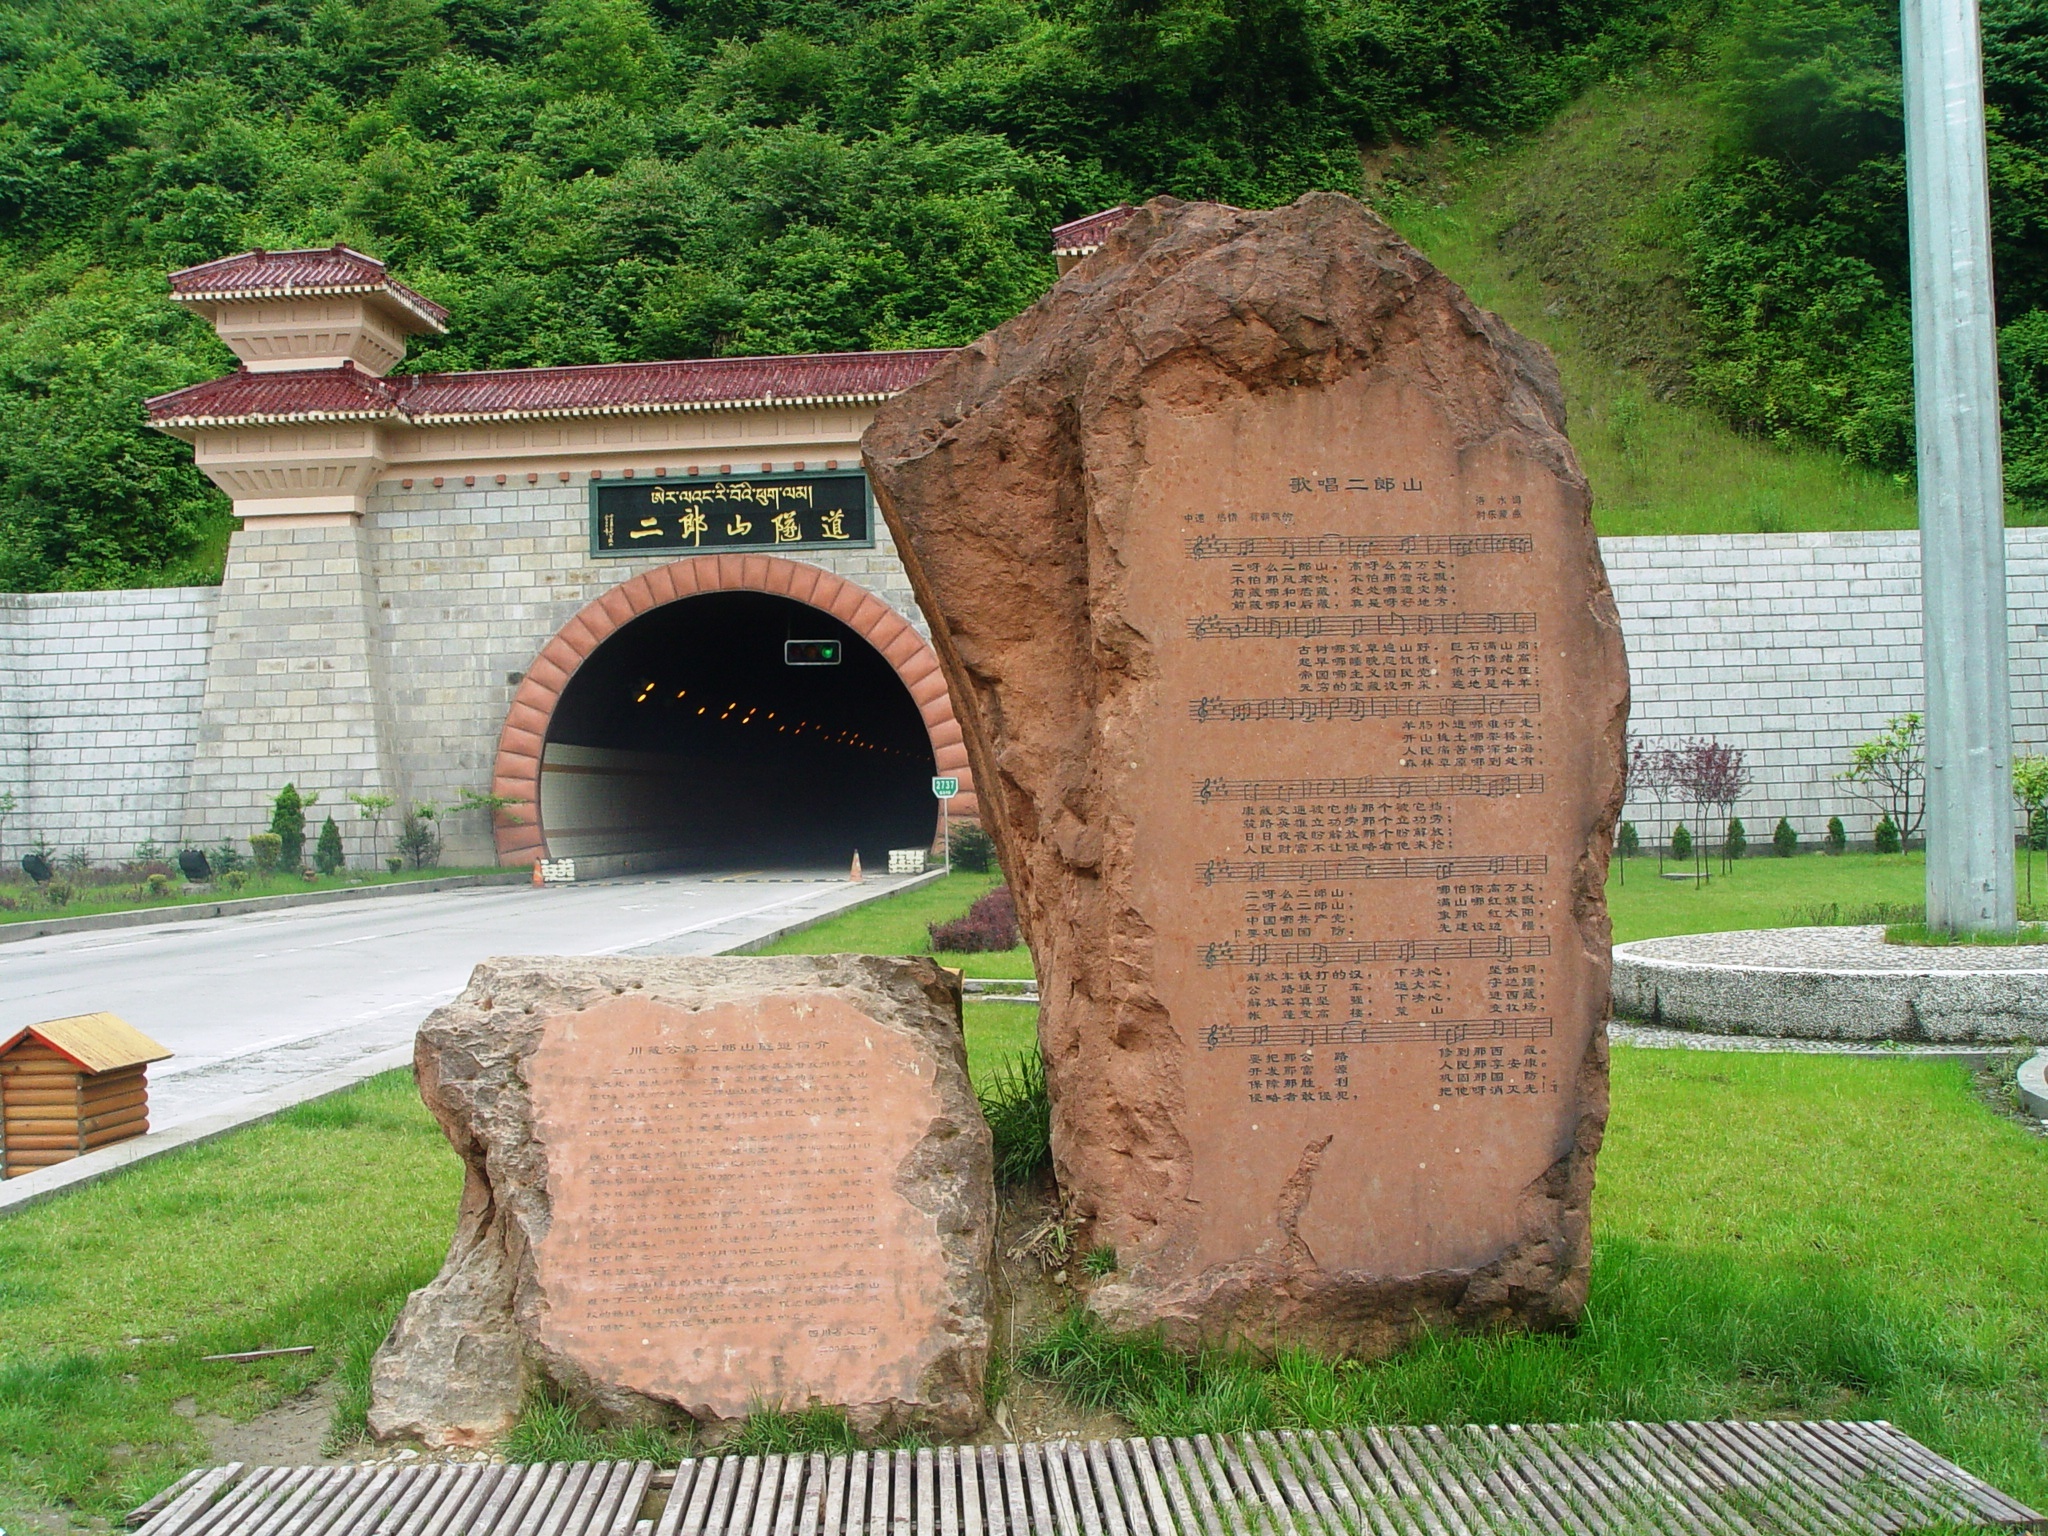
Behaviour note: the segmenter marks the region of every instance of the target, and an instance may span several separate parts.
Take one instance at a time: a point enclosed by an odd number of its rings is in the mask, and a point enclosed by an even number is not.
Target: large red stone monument
[[[417,1056],[422,1092],[469,1169],[458,1227],[444,1271],[411,1299],[373,1367],[372,1429],[441,1444],[482,1444],[509,1430],[529,1388],[548,1383],[622,1420],[686,1416],[711,1424],[762,1408],[841,1407],[862,1430],[968,1433],[981,1422],[993,1219],[990,1137],[966,1077],[958,978],[926,961],[840,956],[763,959],[491,960],[478,968],[463,996],[422,1025]]]
[[[1039,972],[1059,1178],[1121,1269],[1091,1300],[1114,1324],[1163,1324],[1171,1334],[1382,1353],[1424,1326],[1569,1323],[1586,1299],[1594,1158],[1605,1118],[1609,930],[1601,892],[1621,777],[1628,674],[1551,358],[1483,310],[1355,200],[1321,193],[1270,213],[1156,200],[1038,302],[880,410],[865,455],[961,711],[983,811],[1016,889]]]

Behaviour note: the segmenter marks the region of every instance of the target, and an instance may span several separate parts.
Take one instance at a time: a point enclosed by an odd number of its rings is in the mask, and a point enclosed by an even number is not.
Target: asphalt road
[[[426,1014],[459,992],[479,959],[502,954],[610,954],[656,945],[664,953],[715,953],[905,884],[880,877],[854,888],[840,875],[756,877],[651,876],[544,889],[499,886],[391,896],[228,918],[48,936],[0,948],[0,1034],[16,1026],[83,1012],[111,1010],[176,1053],[151,1069],[151,1128],[167,1129],[263,1093],[403,1047]]]

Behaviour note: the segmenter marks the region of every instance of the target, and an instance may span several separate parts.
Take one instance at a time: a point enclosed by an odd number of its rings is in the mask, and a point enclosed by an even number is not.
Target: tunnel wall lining
[[[962,792],[950,808],[956,818],[978,814],[962,735],[933,648],[910,620],[868,589],[817,565],[758,554],[717,554],[676,561],[636,575],[589,602],[545,644],[518,685],[500,733],[490,792],[514,802],[497,814],[494,831],[499,862],[516,865],[549,856],[546,829],[541,813],[540,774],[548,727],[563,692],[585,659],[622,627],[652,609],[714,591],[756,591],[804,603],[845,623],[887,660],[920,709],[939,773],[959,776]]]

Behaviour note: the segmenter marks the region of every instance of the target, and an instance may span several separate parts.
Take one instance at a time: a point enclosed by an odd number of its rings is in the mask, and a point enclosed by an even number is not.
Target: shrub
[[[1632,821],[1622,821],[1619,826],[1616,836],[1615,849],[1617,855],[1623,859],[1635,857],[1640,852],[1640,839],[1639,834]]]
[[[1747,834],[1743,822],[1738,818],[1730,818],[1724,838],[1724,858],[1731,860],[1745,858],[1747,847]]]
[[[401,872],[404,866],[403,858],[396,856],[387,856],[385,862],[388,873],[395,875]]]
[[[1831,816],[1828,821],[1824,841],[1825,852],[1837,856],[1846,850],[1846,831],[1843,823],[1839,816]]]
[[[1027,1183],[1050,1164],[1050,1107],[1043,1063],[1037,1052],[1017,1054],[1000,1065],[978,1092],[978,1099],[993,1136],[995,1180],[999,1186]]]
[[[1676,860],[1684,860],[1690,858],[1693,852],[1693,839],[1687,828],[1681,823],[1674,828],[1671,843],[1671,857]]]
[[[1877,853],[1884,854],[1898,853],[1902,851],[1902,842],[1898,828],[1891,816],[1886,815],[1877,823],[1873,833],[1874,848]]]
[[[345,867],[345,856],[340,831],[331,814],[325,818],[316,846],[315,866],[322,875],[333,875]]]
[[[415,870],[437,866],[443,842],[435,829],[436,808],[428,805],[415,805],[403,815],[397,847],[406,865]]]
[[[1799,841],[1797,834],[1790,824],[1788,819],[1781,817],[1774,830],[1772,840],[1775,853],[1780,857],[1788,858],[1797,854]]]
[[[305,807],[318,797],[303,800],[293,784],[287,783],[275,798],[270,832],[279,840],[279,853],[276,867],[288,872],[295,872],[302,867],[305,836]]]
[[[2048,804],[2035,809],[2029,818],[2027,830],[2027,845],[2034,850],[2048,849]]]
[[[1007,951],[1021,942],[1014,899],[1007,885],[996,887],[973,903],[964,917],[947,922],[932,923],[927,927],[933,952],[977,953]]]
[[[989,834],[978,824],[967,822],[953,827],[950,832],[949,844],[951,862],[954,868],[973,873],[986,873],[995,867],[995,846]]]
[[[152,839],[148,839],[136,846],[133,855],[133,862],[140,865],[160,864],[166,862],[170,856],[167,850]]]
[[[67,906],[75,894],[74,886],[68,881],[54,878],[42,884],[39,892],[52,908],[61,908]]]
[[[247,886],[248,872],[237,867],[220,873],[216,882],[223,890],[233,893],[242,891]]]
[[[247,862],[231,840],[224,839],[219,847],[208,854],[209,865],[216,875],[223,875],[243,870]]]
[[[281,835],[274,832],[265,832],[252,835],[249,839],[253,857],[254,868],[259,875],[275,872],[280,866],[282,841]]]
[[[160,898],[171,894],[172,880],[166,873],[150,873],[144,882],[143,889],[147,896],[154,898]]]

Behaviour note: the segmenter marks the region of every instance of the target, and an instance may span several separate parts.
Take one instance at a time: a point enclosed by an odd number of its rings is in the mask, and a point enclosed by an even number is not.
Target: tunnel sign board
[[[598,556],[690,555],[698,552],[804,550],[873,546],[867,477],[857,473],[672,478],[647,481],[594,481],[591,486],[592,552]]]

